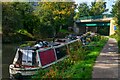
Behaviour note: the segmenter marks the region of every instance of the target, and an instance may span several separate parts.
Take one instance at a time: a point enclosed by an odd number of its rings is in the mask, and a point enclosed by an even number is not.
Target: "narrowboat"
[[[80,39],[75,39],[77,40],[73,40],[69,41],[71,40],[63,41],[65,40],[61,41],[59,40],[53,43],[58,45],[54,45],[50,44],[53,46],[46,47],[42,47],[38,48],[34,47],[30,47],[18,48],[12,64],[10,64],[9,68],[10,78],[16,78],[16,76],[28,76],[35,75],[38,70],[42,68],[45,68],[60,61],[69,56],[67,52],[68,44],[74,43],[75,42],[79,40]]]

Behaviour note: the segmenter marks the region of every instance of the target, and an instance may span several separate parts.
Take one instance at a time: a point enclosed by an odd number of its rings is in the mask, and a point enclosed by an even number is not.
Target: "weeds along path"
[[[99,56],[100,53],[102,49],[108,40],[108,38],[102,37],[98,37],[98,35],[96,39],[96,36],[93,41],[89,44],[85,46],[81,46],[81,41],[80,43],[76,43],[69,45],[70,49],[69,55],[70,55],[69,57],[53,65],[46,69],[42,69],[37,72],[35,76],[32,77],[32,80],[39,80],[45,78],[78,78],[84,80],[84,79],[87,80],[91,80],[92,76],[92,72],[94,64],[96,60],[97,56]]]

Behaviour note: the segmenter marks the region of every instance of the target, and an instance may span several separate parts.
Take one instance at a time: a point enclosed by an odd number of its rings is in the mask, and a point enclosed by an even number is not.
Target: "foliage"
[[[96,35],[91,38],[93,42],[94,41],[98,41],[102,38],[101,37],[100,35]]]
[[[117,0],[115,4],[114,6],[113,4],[112,12],[111,12],[114,16],[116,18],[114,18],[117,28],[116,35],[117,35],[116,39],[118,40],[118,45],[120,49],[120,6],[119,8],[120,4],[120,0]]]
[[[102,38],[98,41],[92,42],[92,44],[87,45],[92,47],[93,48],[84,47],[82,48],[81,44],[77,44],[81,42],[77,42],[73,44],[69,45],[70,49],[69,51],[70,57],[69,57],[65,59],[60,62],[57,63],[46,69],[40,69],[36,75],[31,78],[34,80],[40,80],[48,78],[52,79],[61,78],[59,79],[68,78],[78,78],[82,80],[84,79],[88,79],[87,80],[92,78],[92,71],[94,63],[96,59],[99,54],[99,53],[108,39],[104,37],[100,37]],[[81,54],[84,54],[81,56],[85,58],[79,58],[81,55],[77,55],[79,54],[79,53],[78,52],[80,52],[80,53]],[[97,46],[92,46],[95,44],[97,44]],[[80,50],[78,51],[76,50]],[[77,56],[75,56],[76,54]],[[85,51],[82,51],[83,50]]]
[[[38,7],[37,8],[35,12],[36,15],[40,15],[39,18],[40,18],[40,22],[43,24],[41,25],[45,27],[46,26],[52,26],[53,32],[55,33],[53,33],[54,35],[58,33],[61,28],[62,30],[62,27],[66,25],[67,26],[72,25],[73,23],[74,9],[74,3],[72,2],[64,2],[66,3],[62,2],[51,2],[53,3],[49,2],[44,2],[42,3],[40,2]]]
[[[63,29],[59,30],[60,31],[56,34],[56,38],[64,38],[69,34],[74,33],[71,31],[69,31],[65,29]]]
[[[88,3],[80,3],[78,7],[78,12],[76,12],[76,14],[74,18],[76,19],[80,19],[78,18],[85,16],[89,16],[89,11],[90,13],[89,9],[90,10],[88,5],[86,4]]]
[[[89,16],[96,16],[104,14],[103,13],[108,11],[108,9],[106,9],[106,2],[91,2],[91,5],[87,5],[87,3],[80,3],[78,6],[78,12],[76,12],[76,14],[74,18],[75,19],[79,19],[80,17]]]
[[[120,52],[120,43],[119,38],[117,33],[116,32],[112,35],[110,35],[111,38],[115,38],[118,42],[118,48],[119,46],[118,52]]]
[[[109,33],[109,27],[105,26],[106,27],[97,27],[97,33],[99,33],[101,35],[107,35],[108,37]]]
[[[3,33],[4,33],[3,36],[3,41],[6,41],[8,39],[12,42],[12,39],[13,41],[13,42],[17,40],[15,39],[16,40],[9,38],[15,36],[21,36],[21,37],[20,41],[21,40],[25,40],[24,37],[23,37],[20,35],[23,35],[27,37],[33,38],[34,27],[38,26],[38,18],[33,14],[33,10],[34,10],[31,4],[26,2],[22,3],[16,2],[11,2],[13,3],[4,2],[6,3],[2,3],[2,12],[3,16],[2,14]],[[22,30],[22,34],[21,32]],[[18,39],[17,41],[19,41]]]
[[[29,31],[22,29],[21,28],[18,32],[17,30],[18,33],[29,36],[29,37],[34,38],[34,36],[27,32]]]
[[[35,44],[32,42],[26,42],[28,43],[21,44],[20,47],[22,47],[33,46]]]
[[[112,38],[114,38],[118,40],[117,33],[115,33],[109,36]]]
[[[107,9],[106,8],[106,2],[92,2],[91,5],[90,12],[90,16],[94,16],[101,15],[105,12],[109,10]]]
[[[72,26],[73,24],[73,19],[75,6],[74,2],[41,2],[36,6],[33,5],[35,4],[31,2],[29,3],[25,2],[19,3],[21,2],[14,2],[10,3],[6,2],[2,4],[3,9],[2,11],[3,15],[2,19],[3,27],[3,40],[4,42],[9,41],[18,41],[25,40],[27,39],[22,36],[24,36],[28,37],[32,39],[46,38],[55,36],[55,34],[57,34],[62,27],[67,26]],[[18,38],[15,38],[15,40],[10,37],[14,37],[13,36],[17,37],[18,35],[22,39],[16,40]]]
[[[81,45],[82,47],[82,43],[79,41],[77,42],[75,42],[68,45],[69,49],[68,47],[69,51],[70,58],[74,61],[83,60],[84,58],[85,51],[86,50],[82,49]]]

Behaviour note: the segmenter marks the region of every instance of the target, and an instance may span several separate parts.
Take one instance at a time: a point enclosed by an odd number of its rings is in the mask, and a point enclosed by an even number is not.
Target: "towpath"
[[[100,54],[97,58],[97,59],[93,68],[92,77],[93,80],[95,80],[99,78],[100,79],[101,77],[101,80],[110,80],[108,79],[112,80],[110,79],[120,80],[120,74],[119,76],[120,72],[120,65],[119,67],[120,59],[120,54],[118,54],[118,50],[117,41],[113,38],[109,38],[108,42],[106,44]]]

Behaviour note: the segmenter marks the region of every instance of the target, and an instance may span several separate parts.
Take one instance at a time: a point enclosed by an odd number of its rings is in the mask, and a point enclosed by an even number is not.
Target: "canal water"
[[[7,80],[9,77],[9,66],[13,61],[15,54],[18,44],[2,44],[2,80]]]
[[[2,51],[0,47],[0,80],[2,77]]]

